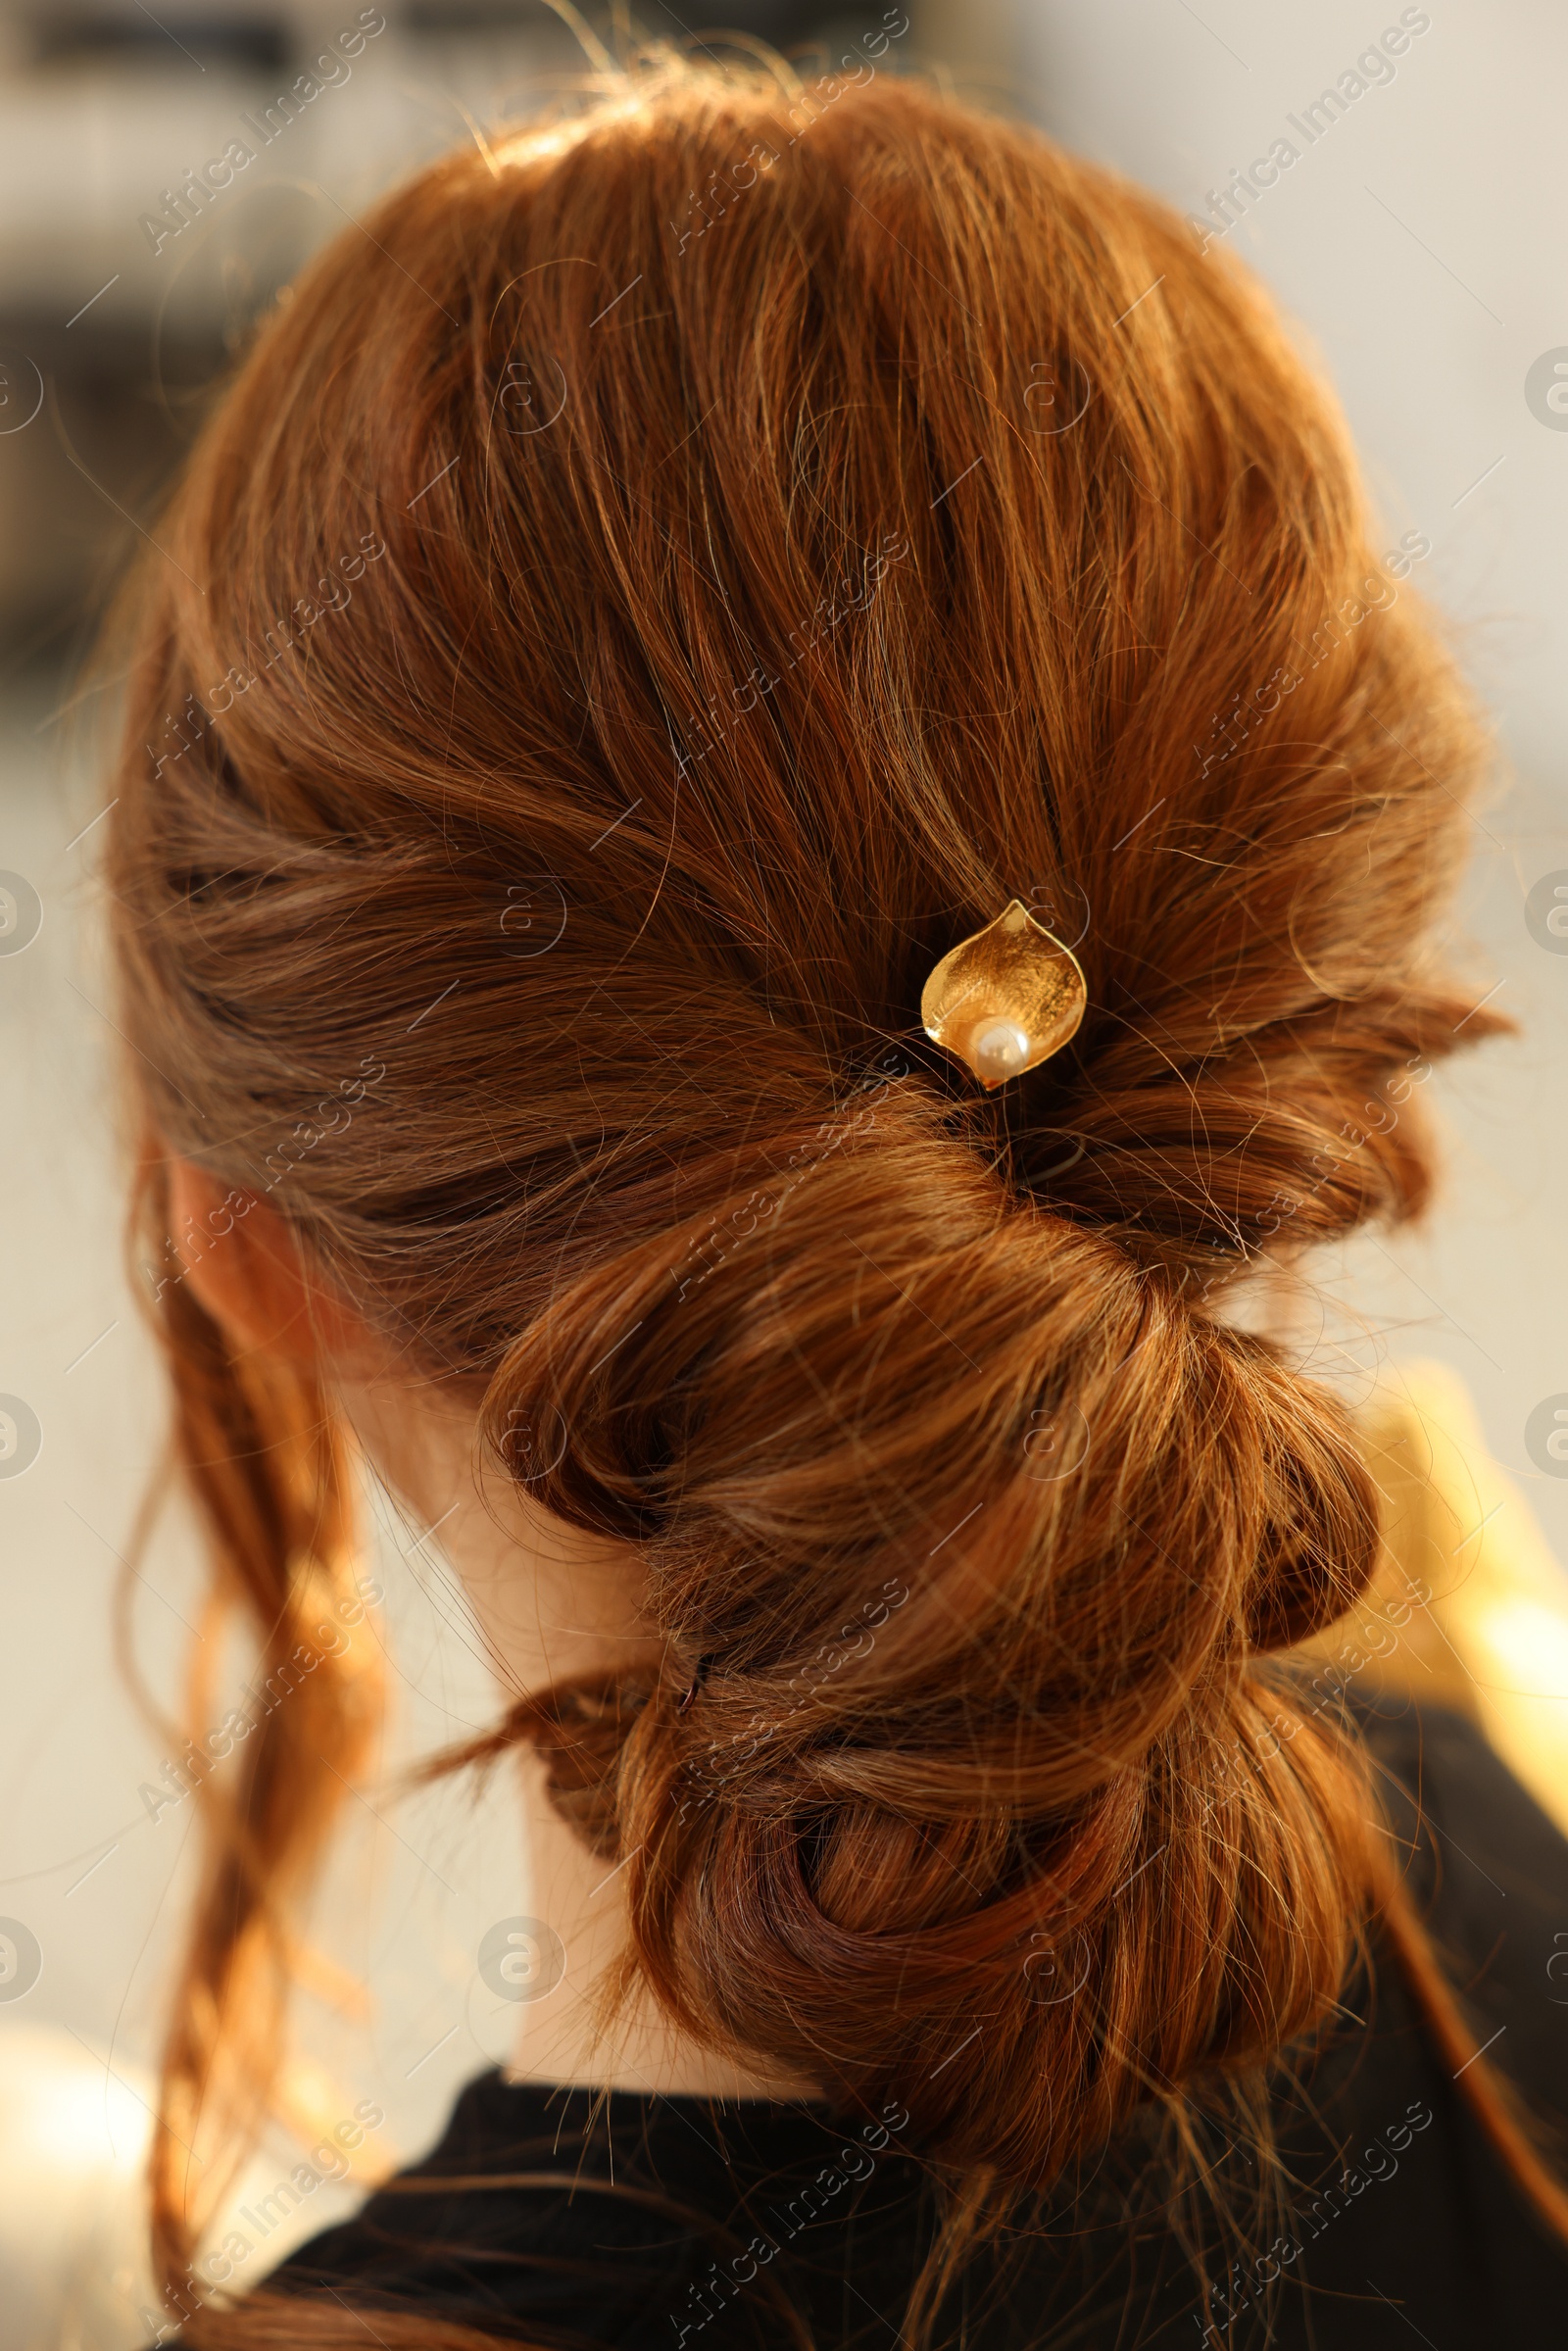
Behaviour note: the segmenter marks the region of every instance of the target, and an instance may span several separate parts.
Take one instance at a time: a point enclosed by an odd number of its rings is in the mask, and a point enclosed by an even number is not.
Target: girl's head
[[[808,104],[772,79],[667,68],[581,120],[452,156],[335,239],[270,320],[203,439],[146,573],[109,873],[145,1150],[141,1232],[221,1584],[283,1652],[351,1556],[328,1320],[315,1365],[238,1350],[200,1306],[168,1242],[170,1163],[201,1170],[216,1206],[176,1238],[190,1262],[264,1195],[338,1312],[474,1417],[490,1460],[553,1518],[618,1543],[635,1563],[651,1661],[617,1691],[536,1703],[536,1736],[593,1717],[582,1832],[623,1858],[635,1967],[686,2031],[860,2109],[897,2096],[933,2159],[1016,2185],[1046,2180],[1148,2102],[1257,2065],[1333,2000],[1369,1873],[1365,1793],[1348,1749],[1267,1660],[1346,1606],[1371,1570],[1375,1500],[1343,1408],[1229,1310],[1259,1256],[1418,1208],[1429,1179],[1413,1093],[1465,1008],[1430,959],[1430,925],[1456,866],[1479,738],[1395,562],[1370,533],[1338,418],[1256,289],[1151,199],[1014,128],[965,113],[867,64]],[[364,1681],[327,1660],[247,1749],[245,1792],[221,1830],[171,2067],[176,2108],[213,2062],[274,1921],[273,1889],[308,1861],[368,1718]],[[1091,1002],[1069,1048],[992,1097],[925,1043],[917,1005],[933,962],[1016,895],[1077,950]]]

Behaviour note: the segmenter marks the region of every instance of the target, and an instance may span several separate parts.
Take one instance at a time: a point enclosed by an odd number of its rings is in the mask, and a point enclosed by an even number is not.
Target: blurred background
[[[540,0],[0,0],[0,1034],[5,1044],[0,1306],[0,2351],[130,2345],[147,2338],[135,2183],[183,1893],[189,1808],[145,1798],[173,1745],[137,1709],[116,1656],[114,1592],[129,1591],[128,1638],[149,1690],[173,1708],[199,1601],[189,1532],[170,1509],[135,1572],[125,1567],[136,1512],[160,1458],[163,1401],[120,1266],[120,1176],[94,874],[102,797],[92,734],[114,692],[81,676],[97,614],[129,551],[157,533],[159,499],[226,366],[300,261],[396,175],[488,122],[524,120],[585,72],[580,42]],[[1568,939],[1549,921],[1568,874],[1568,19],[1547,0],[913,0],[878,70],[930,73],[1152,185],[1250,258],[1342,391],[1391,548],[1425,547],[1410,581],[1439,607],[1495,719],[1496,789],[1473,822],[1474,864],[1457,930],[1475,992],[1513,1013],[1521,1034],[1433,1084],[1450,1146],[1446,1194],[1424,1236],[1366,1240],[1321,1268],[1317,1361],[1360,1396],[1415,1357],[1440,1358],[1466,1382],[1493,1451],[1524,1490],[1559,1560],[1568,1559],[1568,1470],[1544,1440],[1568,1393]],[[348,2017],[307,1995],[290,2093],[303,2140],[369,2098],[386,2114],[366,2152],[388,2164],[434,2136],[456,2085],[502,2053],[507,2018],[475,1985],[474,1948],[493,1922],[526,1911],[526,1867],[505,1795],[448,1788],[408,1803],[358,1798],[321,1909],[322,1945],[372,1991]],[[394,1713],[388,1766],[489,1719],[494,1703],[470,1625],[434,1546],[376,1507]],[[721,24],[824,68],[885,12],[832,0],[730,0]],[[258,151],[243,178],[172,235],[183,175],[238,136]],[[324,2182],[279,2224],[256,2269],[344,2206],[354,2185]],[[1226,187],[1284,136],[1299,160],[1244,210]],[[646,0],[636,23],[677,41],[718,37],[709,21]],[[300,2158],[281,2127],[235,2201],[267,2194]],[[292,113],[277,103],[330,42],[341,62]]]

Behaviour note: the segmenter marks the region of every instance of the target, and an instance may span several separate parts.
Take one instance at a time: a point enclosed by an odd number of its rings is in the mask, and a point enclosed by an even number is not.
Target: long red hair
[[[563,1799],[626,1865],[635,1968],[689,2031],[862,2107],[893,2095],[972,2218],[1223,2075],[1245,2082],[1330,2011],[1388,1873],[1355,1745],[1296,1702],[1267,1656],[1343,1610],[1371,1573],[1376,1500],[1343,1405],[1222,1309],[1262,1254],[1418,1210],[1430,1170],[1407,1072],[1492,1025],[1431,959],[1430,932],[1456,871],[1483,741],[1445,654],[1372,535],[1339,417],[1256,287],[1153,200],[1034,136],[880,74],[806,112],[786,78],[664,66],[572,122],[450,156],[398,190],[310,265],[211,420],[145,572],[109,864],[126,1027],[148,1148],[139,1199],[145,1257],[167,1276],[163,1153],[272,1200],[322,1272],[427,1369],[471,1390],[493,1448],[555,1513],[639,1545],[665,1662],[639,1688],[528,1700],[511,1727],[578,1758]],[[236,1793],[205,1789],[214,1846],[169,2056],[155,2202],[167,2275],[183,2276],[195,2229],[180,2130],[220,2079],[266,2091],[257,2017],[285,1991],[285,1914],[369,1729],[363,1689],[323,1672],[250,1743]],[[341,1446],[321,1392],[237,1363],[186,1289],[160,1294],[185,1467],[208,1519],[219,1585],[284,1649],[351,1555]],[[1070,1048],[990,1099],[922,1038],[922,977],[1015,894],[1077,947],[1091,1003]]]

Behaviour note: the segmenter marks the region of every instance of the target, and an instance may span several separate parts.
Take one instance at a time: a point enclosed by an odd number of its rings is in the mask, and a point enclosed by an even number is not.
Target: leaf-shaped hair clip
[[[1087,1004],[1086,978],[1072,951],[1035,919],[1023,903],[1013,898],[994,921],[954,948],[935,965],[921,993],[921,1017],[927,1036],[959,1058],[988,1091],[1039,1065],[1068,1043],[1082,1022]]]

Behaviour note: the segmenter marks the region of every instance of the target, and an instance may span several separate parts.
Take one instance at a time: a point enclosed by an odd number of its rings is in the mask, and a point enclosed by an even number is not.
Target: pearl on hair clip
[[[982,1023],[970,1032],[966,1056],[977,1075],[986,1083],[998,1084],[1026,1066],[1030,1051],[1030,1041],[1027,1031],[1015,1022],[1004,1018],[993,1018]]]

